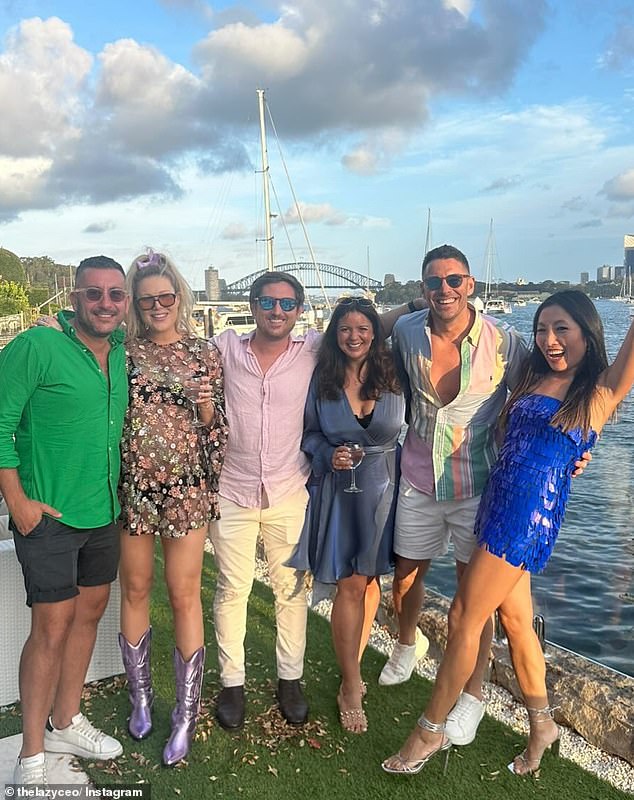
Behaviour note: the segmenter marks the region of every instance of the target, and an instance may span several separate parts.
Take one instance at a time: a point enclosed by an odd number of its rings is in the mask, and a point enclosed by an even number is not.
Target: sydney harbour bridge
[[[281,271],[289,273],[298,279],[307,290],[316,289],[337,290],[344,289],[378,291],[383,288],[381,282],[355,271],[339,266],[330,264],[307,262],[294,262],[275,266],[275,271]],[[248,293],[251,285],[255,279],[266,273],[267,269],[261,269],[227,285],[226,289],[227,295],[241,297]]]

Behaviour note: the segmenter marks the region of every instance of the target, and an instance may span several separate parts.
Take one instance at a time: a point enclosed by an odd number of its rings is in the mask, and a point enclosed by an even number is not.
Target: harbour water
[[[532,578],[535,612],[545,617],[546,639],[634,677],[634,392],[630,394],[620,409],[616,423],[607,425],[593,453],[593,459],[582,476],[574,479],[569,506],[554,553],[544,573]],[[630,323],[630,306],[622,303],[598,300],[596,305],[604,324],[609,359],[613,360]],[[431,587],[451,597],[455,587],[455,564],[450,555],[432,564],[427,583]],[[536,304],[514,309],[505,319],[529,340]]]

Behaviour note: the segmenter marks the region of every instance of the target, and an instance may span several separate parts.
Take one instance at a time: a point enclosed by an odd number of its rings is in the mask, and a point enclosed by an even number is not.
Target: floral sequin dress
[[[162,346],[143,338],[128,343],[129,404],[122,439],[122,467],[119,491],[124,527],[132,534],[154,534],[175,538],[185,536],[189,530],[206,527],[209,521],[219,518],[217,491],[228,433],[224,404],[223,374],[220,356],[215,347],[204,340],[193,336],[185,336],[180,341]],[[182,393],[185,382],[194,376],[210,375],[215,413],[211,427],[194,427],[192,406]]]

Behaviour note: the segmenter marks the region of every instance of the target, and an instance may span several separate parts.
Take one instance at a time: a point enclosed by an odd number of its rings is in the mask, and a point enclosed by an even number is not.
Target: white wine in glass
[[[193,377],[184,382],[183,392],[185,396],[191,403],[193,411],[193,427],[201,427],[205,424],[199,419],[197,402],[201,389],[201,377]]]
[[[360,493],[364,491],[357,487],[355,472],[357,468],[363,459],[364,455],[363,446],[357,442],[345,442],[344,445],[349,451],[352,462],[351,473],[351,481],[350,486],[344,489],[344,492],[349,493]]]

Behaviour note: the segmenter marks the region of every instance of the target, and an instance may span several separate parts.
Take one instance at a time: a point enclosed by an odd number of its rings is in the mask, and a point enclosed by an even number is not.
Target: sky
[[[490,219],[495,220],[494,280],[577,280],[584,270],[593,278],[599,265],[623,263],[623,235],[634,233],[634,23],[629,2],[570,0],[245,0],[238,4],[200,0],[0,0],[0,245],[22,256],[48,255],[60,263],[76,264],[84,257],[105,252],[126,266],[149,246],[170,255],[196,289],[204,287],[203,269],[213,265],[228,283],[265,267],[264,222],[257,88],[266,90],[275,264],[310,259],[311,248],[317,261],[403,281],[419,279],[430,208],[432,245],[450,242],[464,251],[477,278],[484,278]]]

